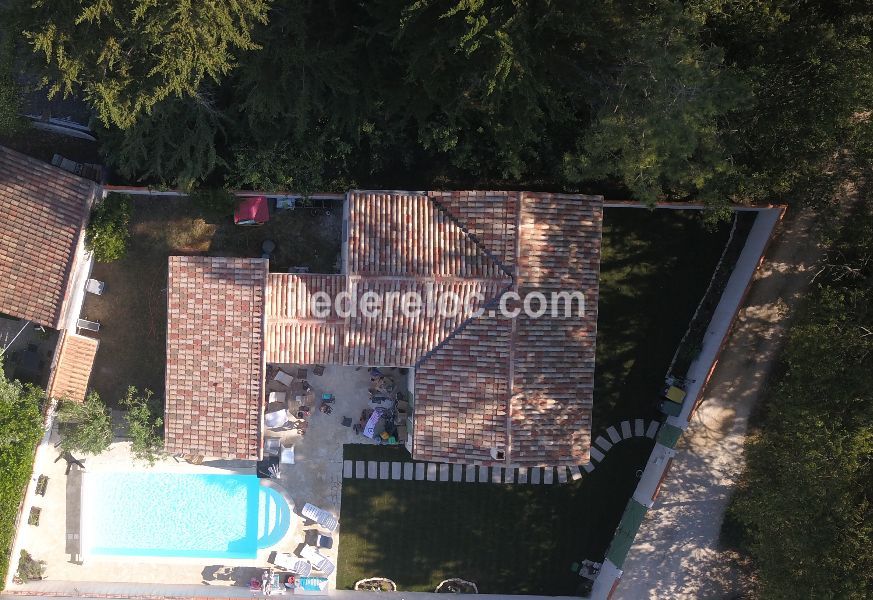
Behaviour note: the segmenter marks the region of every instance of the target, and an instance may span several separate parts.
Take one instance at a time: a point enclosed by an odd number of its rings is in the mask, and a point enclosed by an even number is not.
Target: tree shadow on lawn
[[[729,235],[730,223],[721,224],[715,231],[707,231],[698,211],[613,208],[605,209],[600,283],[594,406],[594,431],[599,430],[624,419],[657,417],[656,401],[658,390],[675,351],[708,284]]]
[[[653,442],[646,438],[636,438],[617,444],[591,474],[586,474],[580,481],[559,485],[534,485],[377,480],[346,480],[343,487],[342,520],[338,583],[339,588],[351,588],[358,579],[380,575],[394,580],[401,590],[432,591],[443,578],[458,577],[476,582],[481,593],[519,593],[557,595],[574,594],[582,581],[570,571],[571,563],[585,558],[601,561],[637,480],[636,472],[644,467]]]

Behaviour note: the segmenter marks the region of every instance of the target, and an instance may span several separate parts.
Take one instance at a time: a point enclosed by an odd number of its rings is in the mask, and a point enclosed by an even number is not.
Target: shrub
[[[100,262],[112,262],[125,256],[130,235],[129,226],[132,204],[130,197],[126,195],[113,193],[109,195],[93,209],[86,233],[86,248],[93,253],[96,260]]]
[[[15,530],[15,521],[25,487],[32,473],[35,446],[42,435],[42,422],[39,405],[40,401],[43,396],[42,391],[34,386],[23,386],[17,381],[8,381],[3,374],[2,357],[0,357],[0,590],[5,579],[9,565],[12,542]]]
[[[136,459],[143,460],[153,465],[163,450],[163,441],[161,434],[163,423],[161,412],[162,407],[160,402],[154,399],[152,390],[146,389],[141,395],[135,387],[129,386],[126,397],[121,402],[127,410],[126,419],[128,427],[128,434],[132,442],[131,451]]]
[[[38,580],[43,578],[46,562],[41,560],[37,561],[25,550],[21,550],[18,569],[16,575],[21,581]]]
[[[236,209],[239,199],[229,191],[220,187],[219,189],[197,189],[191,192],[189,196],[193,203],[205,213],[216,218],[224,218],[232,215]]]
[[[63,450],[71,452],[80,452],[88,454],[100,454],[108,449],[113,439],[109,411],[97,393],[90,392],[83,403],[68,401],[62,402],[58,416],[59,421],[66,425],[63,429],[60,446]]]

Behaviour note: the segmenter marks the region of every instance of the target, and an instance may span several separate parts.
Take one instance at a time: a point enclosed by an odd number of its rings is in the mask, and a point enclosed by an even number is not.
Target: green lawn
[[[658,210],[605,208],[600,283],[593,424],[595,433],[624,419],[656,417],[655,401],[672,357],[706,289],[729,235],[730,222],[710,232],[702,224],[699,211]]]
[[[380,575],[393,579],[402,590],[431,591],[443,578],[460,577],[476,582],[483,593],[576,594],[581,580],[570,572],[570,563],[583,559],[602,559],[653,444],[647,439],[635,439],[616,444],[596,470],[578,482],[560,486],[348,480],[343,485],[342,514],[343,532],[340,546],[338,587],[349,588],[360,578]],[[594,407],[594,434],[626,418],[656,418],[655,401],[669,363],[709,282],[730,233],[729,222],[711,231],[704,228],[698,211],[650,210],[621,208],[605,210],[601,269]],[[345,449],[346,460],[411,460],[403,449],[349,444]]]
[[[576,483],[549,486],[378,480],[346,480],[343,484],[338,588],[351,588],[358,579],[380,575],[394,580],[401,590],[432,591],[443,578],[459,577],[476,582],[481,593],[518,593],[560,595],[575,594],[580,580],[569,571],[571,563],[588,557],[600,560],[637,480],[635,472],[643,467],[653,442],[645,438],[625,441],[614,447],[594,472]]]

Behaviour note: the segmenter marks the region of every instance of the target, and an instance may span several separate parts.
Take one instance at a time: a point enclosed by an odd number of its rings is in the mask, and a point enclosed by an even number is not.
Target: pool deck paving
[[[315,527],[295,514],[288,532],[278,544],[258,551],[255,559],[144,557],[104,557],[87,553],[88,533],[86,522],[80,538],[85,550],[81,562],[73,554],[76,544],[67,544],[81,520],[77,516],[83,506],[82,497],[88,498],[88,474],[99,472],[152,472],[255,475],[255,461],[213,459],[208,457],[199,465],[191,464],[180,458],[164,457],[153,466],[132,459],[129,441],[116,441],[107,452],[96,456],[75,456],[84,460],[85,470],[82,477],[83,494],[76,493],[74,478],[67,477],[65,460],[54,461],[60,452],[53,445],[59,440],[54,432],[39,448],[33,478],[46,474],[49,480],[44,496],[28,496],[25,515],[33,505],[41,509],[39,526],[22,525],[17,543],[37,559],[46,561],[46,579],[38,584],[75,595],[82,581],[105,585],[112,583],[132,587],[171,582],[203,590],[202,595],[234,595],[241,590],[248,596],[248,581],[269,565],[268,558],[274,552],[294,553],[302,545],[305,531]],[[343,445],[353,443],[373,443],[340,423],[345,415],[356,419],[367,403],[368,372],[352,368],[328,366],[323,376],[315,376],[310,368],[309,380],[317,399],[323,393],[333,393],[336,399],[330,415],[313,410],[305,437],[292,430],[267,430],[266,437],[280,437],[283,445],[295,447],[295,464],[281,464],[281,478],[270,483],[279,486],[295,513],[308,502],[339,516],[343,476],[363,478],[368,476],[366,461],[343,461]],[[332,548],[320,550],[335,564],[343,530],[341,524]],[[333,588],[336,575],[335,571],[329,578]],[[20,587],[13,584],[6,590],[13,592]],[[413,468],[404,464],[404,473]]]

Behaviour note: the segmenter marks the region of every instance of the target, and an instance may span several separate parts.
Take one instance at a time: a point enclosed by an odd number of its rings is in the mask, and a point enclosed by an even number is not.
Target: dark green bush
[[[17,514],[24,490],[32,472],[35,447],[42,434],[42,422],[39,407],[43,395],[42,390],[33,386],[23,386],[17,381],[10,381],[5,378],[2,367],[2,357],[0,357],[0,589],[8,570]]]
[[[86,248],[94,254],[95,259],[99,262],[112,262],[125,256],[130,235],[129,226],[132,209],[132,202],[130,196],[115,193],[109,195],[98,204],[92,211],[91,218],[86,231]]]
[[[59,421],[65,424],[61,439],[60,446],[63,450],[71,452],[79,452],[97,455],[107,450],[112,441],[112,432],[110,414],[104,403],[96,392],[90,392],[83,403],[68,401],[62,402],[58,416]]]

